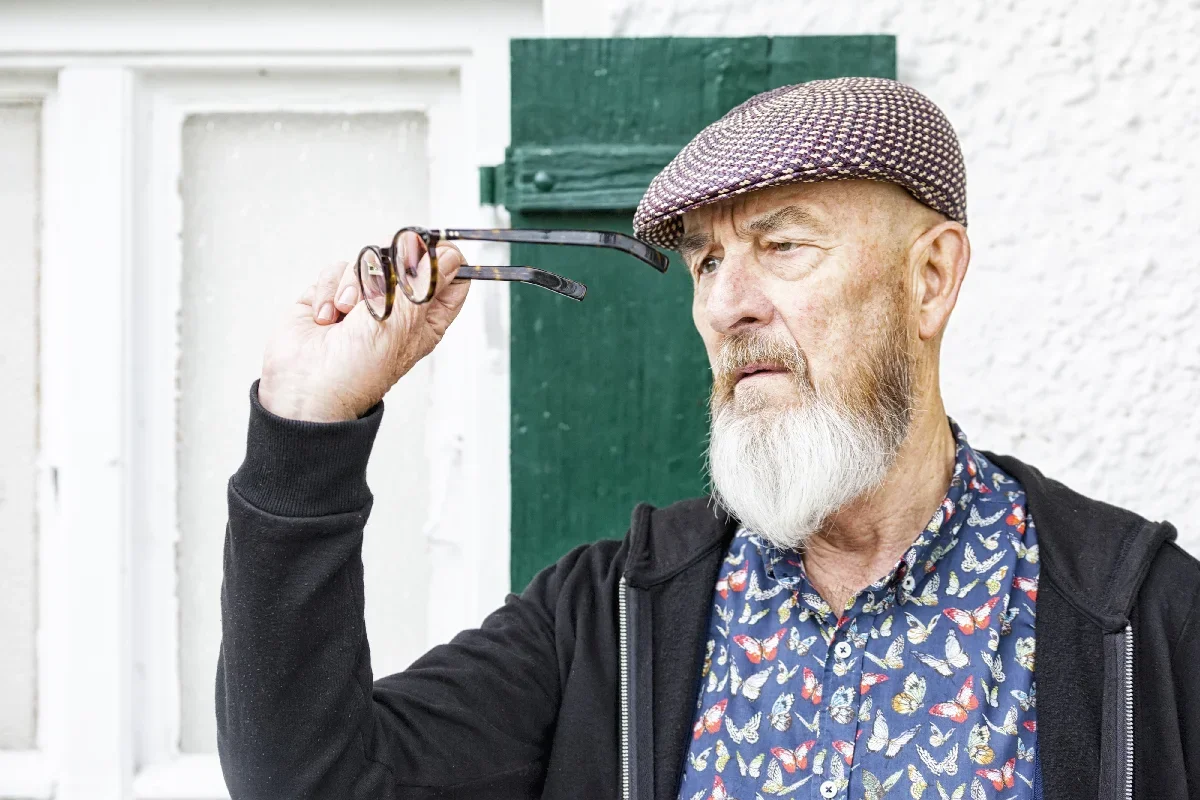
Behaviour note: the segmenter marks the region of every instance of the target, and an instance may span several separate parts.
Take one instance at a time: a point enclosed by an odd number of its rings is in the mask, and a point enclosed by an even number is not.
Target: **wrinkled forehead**
[[[766,188],[693,209],[683,215],[685,239],[695,239],[696,235],[717,237],[730,234],[742,238],[779,228],[800,229],[817,236],[851,235],[889,223],[897,209],[916,202],[905,190],[891,183],[866,180],[844,180],[796,184]]]

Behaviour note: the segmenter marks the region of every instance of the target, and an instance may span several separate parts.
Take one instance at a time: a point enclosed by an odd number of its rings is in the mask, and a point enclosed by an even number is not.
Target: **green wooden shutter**
[[[709,365],[691,320],[691,282],[675,256],[665,276],[621,254],[595,250],[515,245],[511,263],[537,265],[585,282],[590,292],[581,304],[523,285],[511,291],[511,374],[512,586],[523,588],[536,572],[579,543],[622,536],[637,501],[665,504],[702,493]],[[854,75],[896,77],[895,39],[890,36],[809,37],[577,39],[513,40],[511,48],[511,145],[504,165],[481,172],[483,201],[503,203],[511,211],[513,227],[607,229],[630,233],[632,213],[649,180],[702,128],[750,96],[770,88],[815,79]]]

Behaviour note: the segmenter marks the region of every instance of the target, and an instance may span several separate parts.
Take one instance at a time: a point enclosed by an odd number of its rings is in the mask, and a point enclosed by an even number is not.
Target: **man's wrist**
[[[328,399],[317,400],[309,393],[276,388],[265,376],[259,383],[258,400],[264,409],[279,417],[292,420],[322,423],[331,423],[352,421],[359,418],[359,414]]]

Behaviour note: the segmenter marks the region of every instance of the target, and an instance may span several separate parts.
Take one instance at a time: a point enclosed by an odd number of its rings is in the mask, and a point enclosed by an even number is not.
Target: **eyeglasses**
[[[429,230],[418,227],[405,227],[396,232],[389,247],[369,245],[360,251],[356,267],[361,292],[370,313],[381,322],[391,314],[398,285],[409,301],[418,304],[426,303],[435,295],[438,281],[437,246],[439,241],[470,240],[533,244],[550,244],[600,247],[618,250],[631,255],[661,272],[667,271],[668,258],[653,247],[633,237],[615,232],[574,230],[488,229],[465,230],[461,229]],[[576,300],[582,300],[587,292],[584,285],[551,272],[529,266],[463,266],[458,269],[455,280],[494,280],[530,283]]]

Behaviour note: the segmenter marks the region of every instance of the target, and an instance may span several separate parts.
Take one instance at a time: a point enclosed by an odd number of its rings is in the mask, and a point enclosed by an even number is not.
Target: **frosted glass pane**
[[[225,484],[243,456],[249,385],[259,374],[264,342],[279,313],[330,263],[353,259],[364,243],[384,243],[401,224],[428,224],[429,173],[424,116],[413,113],[387,114],[219,114],[190,116],[183,127],[183,265],[179,371],[178,491],[181,538],[178,555],[180,615],[181,747],[184,752],[215,752],[214,676],[220,636],[219,590],[226,507]],[[368,628],[377,675],[402,669],[420,654],[425,637],[427,553],[420,531],[426,516],[424,444],[419,434],[428,403],[430,374],[421,364],[392,391],[368,475],[376,498],[365,546]]]
[[[40,111],[36,105],[0,105],[0,297],[5,297],[5,313],[0,316],[0,437],[4,449],[0,464],[0,654],[0,749],[27,749],[34,745],[36,677],[35,629],[36,609],[36,541],[35,466],[38,418],[38,267],[39,153]]]

